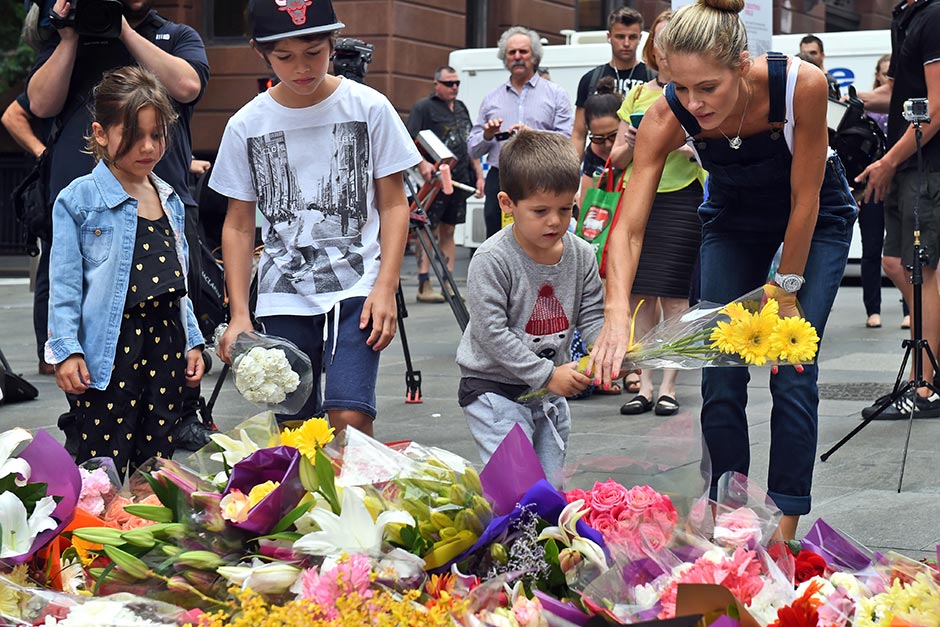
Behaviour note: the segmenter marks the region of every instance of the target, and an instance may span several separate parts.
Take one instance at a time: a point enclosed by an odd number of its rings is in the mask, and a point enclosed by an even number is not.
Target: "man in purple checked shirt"
[[[468,153],[473,160],[485,155],[489,168],[485,183],[485,195],[484,214],[487,237],[493,236],[502,226],[497,196],[500,190],[498,167],[500,142],[523,127],[559,133],[570,138],[573,125],[571,103],[568,95],[560,86],[538,76],[537,69],[542,57],[542,47],[539,36],[536,32],[520,26],[513,26],[503,33],[498,42],[498,58],[503,61],[511,76],[507,81],[486,95],[481,105],[477,122],[471,131],[468,141]]]

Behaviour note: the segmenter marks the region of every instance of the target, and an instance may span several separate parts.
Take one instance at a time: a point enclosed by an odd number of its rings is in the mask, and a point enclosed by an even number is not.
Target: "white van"
[[[850,84],[860,90],[868,90],[872,88],[877,60],[891,49],[890,30],[818,33],[824,44],[826,70],[839,81],[844,94]],[[605,31],[565,32],[567,43],[562,45],[544,45],[541,67],[550,70],[551,80],[565,88],[574,104],[578,81],[587,71],[610,60],[610,50]],[[496,48],[454,50],[450,55],[449,64],[454,67],[461,81],[459,98],[465,103],[474,122],[484,96],[506,80],[509,75],[498,58]],[[457,243],[472,248],[478,247],[485,238],[482,199],[469,198],[467,209],[467,221],[465,225],[458,225],[455,235]],[[805,34],[773,35],[772,49],[787,54],[799,53],[799,41]],[[849,256],[850,260],[857,262],[862,253],[857,228]],[[644,31],[640,46],[641,51],[647,35]]]

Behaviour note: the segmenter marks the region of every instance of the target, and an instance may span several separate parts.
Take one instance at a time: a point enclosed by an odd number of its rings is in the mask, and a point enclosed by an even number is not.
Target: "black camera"
[[[50,23],[57,29],[68,27],[73,27],[80,36],[91,37],[101,39],[116,39],[121,35],[123,8],[121,0],[72,0],[70,13],[63,19],[54,12],[50,13]]]
[[[928,102],[927,98],[915,98],[906,100],[903,104],[902,116],[908,123],[930,123],[930,118]]]
[[[372,61],[374,46],[358,39],[348,38],[339,38],[335,44],[333,59],[334,75],[341,76],[363,83],[368,70],[368,64]]]

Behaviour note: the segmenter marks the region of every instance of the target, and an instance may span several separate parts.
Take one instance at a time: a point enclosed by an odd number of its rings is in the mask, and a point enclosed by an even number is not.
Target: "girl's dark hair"
[[[109,157],[107,150],[96,141],[93,134],[86,137],[87,151],[93,155],[96,161],[114,162],[127,154],[138,138],[138,113],[146,107],[152,107],[156,115],[157,126],[168,145],[170,131],[178,117],[172,100],[163,86],[152,72],[138,66],[126,66],[106,73],[99,84],[94,88],[91,109],[92,120],[98,123],[106,130],[115,126],[121,126],[123,130],[121,142],[113,156]]]
[[[593,120],[606,117],[617,117],[617,112],[622,104],[623,95],[616,91],[616,83],[613,77],[602,77],[597,83],[595,90],[595,94],[591,96],[585,101],[584,108],[585,123],[589,126]]]

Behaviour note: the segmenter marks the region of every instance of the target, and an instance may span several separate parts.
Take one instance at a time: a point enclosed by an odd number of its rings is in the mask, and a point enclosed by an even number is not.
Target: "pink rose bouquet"
[[[575,489],[565,493],[567,502],[582,499],[589,510],[584,519],[587,524],[601,533],[605,542],[615,557],[623,557],[632,560],[641,558],[657,551],[667,545],[678,520],[678,514],[670,498],[647,485],[628,488],[612,480],[596,482],[590,491]]]

